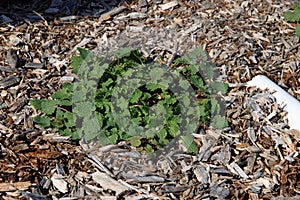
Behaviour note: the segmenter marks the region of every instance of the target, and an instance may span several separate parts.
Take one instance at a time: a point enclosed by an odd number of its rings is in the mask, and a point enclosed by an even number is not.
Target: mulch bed
[[[284,21],[282,12],[292,10],[292,3],[282,0],[273,2],[252,0],[244,1],[186,1],[89,1],[44,1],[35,0],[2,4],[0,11],[0,84],[1,91],[0,102],[0,195],[2,199],[172,199],[283,199],[287,197],[300,198],[299,155],[300,131],[289,129],[284,108],[276,103],[270,92],[248,87],[243,85],[258,73],[266,75],[300,101],[300,51],[299,39],[295,35],[295,25]],[[95,143],[73,142],[66,136],[61,136],[53,129],[42,129],[34,125],[32,118],[40,114],[29,103],[30,99],[49,98],[54,91],[58,90],[65,80],[73,80],[75,76],[71,73],[70,62],[71,57],[77,54],[77,47],[89,49],[97,53],[102,53],[103,44],[108,44],[111,50],[125,44],[139,48],[138,44],[146,38],[148,42],[142,50],[144,54],[157,60],[164,55],[171,56],[174,52],[182,55],[199,44],[205,49],[220,72],[220,78],[230,84],[230,90],[225,97],[227,108],[226,112],[230,127],[220,130],[209,129],[193,135],[200,151],[197,155],[188,154],[180,143],[177,148],[163,154],[154,161],[141,154],[134,148],[124,143],[102,147]]]

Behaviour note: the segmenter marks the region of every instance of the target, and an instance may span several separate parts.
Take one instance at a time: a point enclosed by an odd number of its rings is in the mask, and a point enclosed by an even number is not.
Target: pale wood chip
[[[234,162],[233,161],[230,165],[232,168],[233,169],[237,172],[235,173],[239,173],[237,174],[243,178],[248,179],[249,178],[247,174]]]
[[[167,10],[174,7],[178,5],[178,2],[176,1],[172,1],[161,5],[158,6],[163,10]]]
[[[63,193],[67,193],[68,191],[68,183],[65,181],[63,176],[58,174],[53,174],[55,175],[52,175],[51,179],[53,186],[61,192]]]
[[[97,171],[92,174],[92,179],[96,182],[101,185],[101,187],[105,190],[112,190],[116,192],[116,195],[118,195],[123,192],[127,190],[129,190],[130,189],[119,182],[107,175],[107,174]]]

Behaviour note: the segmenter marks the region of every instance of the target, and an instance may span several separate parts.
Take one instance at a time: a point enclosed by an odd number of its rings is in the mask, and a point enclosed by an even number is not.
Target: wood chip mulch
[[[291,2],[282,0],[272,1],[244,0],[231,1],[227,0],[194,1],[182,0],[91,1],[34,0],[26,1],[0,2],[0,184],[0,199],[167,199],[300,199],[300,134],[299,130],[290,130],[283,105],[278,105],[271,92],[248,87],[244,84],[257,74],[266,75],[300,101],[300,40],[295,35],[295,24],[287,23],[283,17],[283,12],[291,10],[294,6]],[[112,49],[120,46],[129,45],[139,48],[147,56],[153,56],[156,60],[164,55],[183,54],[199,44],[205,49],[220,72],[220,78],[229,83],[231,89],[224,98],[227,106],[226,113],[230,126],[222,130],[203,130],[193,135],[200,151],[195,155],[188,154],[185,148],[179,143],[177,149],[173,149],[154,160],[142,155],[134,148],[122,142],[118,144],[101,147],[94,143],[72,142],[68,136],[60,136],[55,130],[38,128],[33,122],[33,117],[41,114],[28,103],[30,99],[49,98],[54,91],[58,90],[63,82],[74,80],[75,76],[71,73],[70,62],[71,57],[77,54],[76,47],[81,47],[102,53],[103,44],[109,44]],[[143,47],[139,46],[145,37],[147,42]]]

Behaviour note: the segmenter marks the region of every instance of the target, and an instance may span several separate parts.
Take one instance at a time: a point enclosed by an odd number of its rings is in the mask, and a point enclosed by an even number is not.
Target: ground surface
[[[144,0],[128,2],[110,1],[42,1],[37,0],[3,4],[0,10],[0,85],[1,89],[0,106],[0,196],[4,199],[57,199],[67,197],[78,199],[266,199],[278,197],[300,197],[299,156],[299,132],[290,130],[285,119],[285,113],[267,92],[241,85],[257,74],[265,74],[300,101],[300,59],[299,39],[294,35],[295,26],[284,21],[282,12],[293,9],[289,1],[258,1],[254,0],[242,1],[158,1],[153,2]],[[146,37],[149,43],[145,47],[146,52],[162,52],[172,54],[175,48],[175,42],[179,44],[178,55],[200,44],[205,49],[220,72],[220,77],[232,86],[226,98],[227,116],[231,126],[223,130],[204,130],[194,136],[200,149],[198,155],[191,155],[182,150],[169,152],[154,163],[141,155],[131,147],[123,144],[100,147],[94,144],[72,143],[69,138],[60,136],[52,129],[43,130],[35,126],[31,118],[39,114],[29,103],[29,99],[47,98],[60,87],[62,82],[74,78],[70,68],[70,58],[74,55],[78,55],[77,47],[82,47],[100,53],[104,41],[113,47],[137,40]]]

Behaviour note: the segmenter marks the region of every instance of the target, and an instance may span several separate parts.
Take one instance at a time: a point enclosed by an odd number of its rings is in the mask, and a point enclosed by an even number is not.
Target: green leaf
[[[228,90],[228,86],[229,87],[227,83],[219,82],[212,82],[211,85],[212,89],[218,93],[219,92],[222,94],[226,94]]]
[[[160,129],[162,130],[158,131],[156,135],[157,135],[160,140],[162,140],[166,138],[167,136],[167,131],[164,129]]]
[[[75,74],[77,74],[81,65],[83,61],[81,57],[75,57],[75,56],[71,58],[71,64],[73,68],[72,72]]]
[[[53,114],[56,108],[59,103],[59,101],[55,100],[51,100],[44,99],[40,100],[31,100],[30,102],[33,107],[41,111],[46,114]]]
[[[225,117],[218,115],[216,117],[215,115],[211,122],[211,125],[213,128],[220,129],[224,128],[228,126],[228,122]]]
[[[294,12],[286,12],[283,14],[286,21],[291,22],[296,22],[297,20],[296,16],[295,16]]]
[[[151,145],[147,144],[146,143],[144,150],[145,148],[145,150],[147,153],[151,153],[155,151],[154,150]]]
[[[95,110],[95,106],[90,102],[84,102],[76,104],[76,106],[75,106],[73,111],[80,116],[84,117],[88,117],[92,115],[92,114]]]
[[[83,125],[82,123],[84,130],[84,138],[88,141],[89,141],[97,137],[100,133],[100,128],[99,123],[96,117],[92,118],[86,117],[83,120]]]
[[[194,139],[192,135],[184,135],[186,136],[181,136],[182,142],[183,140],[184,145],[188,150],[191,153],[198,153],[198,149],[197,145],[194,141]]]
[[[198,67],[195,65],[189,65],[187,68],[191,75],[196,75],[199,71]]]
[[[296,36],[300,38],[300,24],[299,26],[300,22],[300,2],[294,2],[294,12],[286,12],[283,14],[286,21],[291,22],[297,22],[296,29]]]
[[[60,133],[65,136],[69,136],[73,134],[72,133],[71,129],[67,128],[65,129],[60,132]]]
[[[118,134],[115,134],[111,135],[108,137],[109,140],[112,144],[116,144],[118,140]]]
[[[168,121],[168,127],[169,133],[173,138],[177,136],[179,132],[180,127],[178,125],[175,121]]]
[[[56,108],[59,103],[59,101],[55,100],[45,100],[41,102],[41,111],[45,113],[46,114],[53,114]]]
[[[179,86],[185,90],[188,90],[190,86],[191,85],[187,82],[189,81],[183,80],[181,81],[180,81],[179,85],[181,85]]]
[[[211,104],[211,114],[219,113],[220,109],[220,105],[218,101],[214,98],[211,98],[211,102],[210,100]]]
[[[72,100],[74,103],[84,102],[86,100],[88,92],[87,88],[83,87],[85,88],[81,88],[77,90],[75,91],[77,92],[74,92]]]
[[[40,126],[44,128],[50,127],[50,124],[51,118],[47,116],[37,116],[33,118],[33,121],[39,125]]]
[[[140,138],[136,137],[133,137],[129,139],[129,141],[133,146],[137,147],[141,145],[141,141]]]
[[[70,112],[66,112],[64,113],[65,121],[65,126],[68,127],[75,127],[76,123],[75,122],[74,114]]]
[[[296,28],[296,36],[300,38],[300,23],[297,23]]]
[[[300,21],[300,2],[294,2],[294,12],[286,12],[283,14],[286,21],[291,22],[296,22]]]
[[[184,96],[183,99],[183,103],[185,107],[186,107],[190,106],[190,102],[191,104],[189,97],[190,96]]]
[[[73,85],[69,83],[65,83],[64,85],[63,83],[62,89],[59,90],[51,95],[52,98],[55,99],[66,100],[70,100],[71,98],[72,93],[73,89]]]
[[[128,56],[130,56],[131,52],[132,52],[130,48],[120,48],[120,49],[112,53],[114,55],[118,58],[122,58]]]
[[[203,87],[204,86],[204,82],[203,82],[202,78],[196,75],[195,75],[191,76],[192,85],[193,84],[198,88]]]
[[[132,94],[130,99],[130,103],[134,103],[138,102],[139,99],[142,95],[142,91],[138,89],[136,90],[135,90],[133,94]]]
[[[92,53],[88,50],[86,50],[82,48],[78,47],[78,49],[76,49],[80,52],[80,56],[82,59],[86,59],[88,56],[89,55]]]
[[[158,143],[159,141],[159,145],[160,144],[164,146],[169,144],[169,140],[165,139],[159,139]]]
[[[42,100],[30,100],[30,103],[35,109],[40,110],[41,110],[42,106],[41,108],[41,104]]]
[[[71,106],[72,105],[72,101],[68,100],[61,100],[60,102],[59,100],[59,105],[64,106]]]
[[[151,82],[146,84],[146,88],[151,91],[156,91],[154,90],[160,89],[165,90],[165,86],[164,88],[163,86],[156,83]]]
[[[89,51],[81,48],[76,49],[79,51],[80,55],[81,56],[75,56],[71,58],[71,64],[73,68],[73,71],[72,72],[76,74],[78,73],[81,66],[85,60],[86,58],[87,60],[88,55],[93,54]]]

